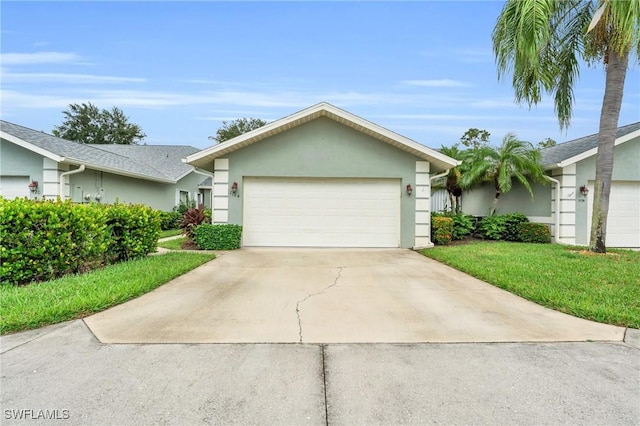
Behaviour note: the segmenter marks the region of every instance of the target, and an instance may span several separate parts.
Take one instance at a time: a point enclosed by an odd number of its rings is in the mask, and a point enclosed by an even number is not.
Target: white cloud
[[[22,53],[6,53],[0,54],[0,62],[5,65],[43,64],[60,63],[70,63],[79,62],[81,58],[80,56],[74,53],[67,53],[50,51],[48,52]]]
[[[2,78],[4,82],[33,82],[37,83],[44,82],[57,82],[73,84],[102,83],[119,83],[146,82],[145,78],[124,77],[84,74],[62,73],[12,73],[3,71]]]
[[[469,86],[469,84],[461,81],[448,79],[436,79],[432,80],[406,80],[401,83],[412,86],[429,87],[464,87]]]

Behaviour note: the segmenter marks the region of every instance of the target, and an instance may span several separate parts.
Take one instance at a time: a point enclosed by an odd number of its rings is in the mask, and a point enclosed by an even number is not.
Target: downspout
[[[59,177],[59,178],[58,198],[59,196],[63,202],[64,200],[64,194],[63,196],[64,190],[64,178],[67,176],[83,172],[85,169],[85,165],[83,164],[84,165],[80,165],[78,169],[73,170],[61,173]]]
[[[560,231],[560,182],[557,180],[547,175],[547,179],[548,179],[556,184],[556,203],[554,223],[555,232],[554,233],[554,243],[560,243],[559,235]]]
[[[211,181],[210,198],[210,205],[213,213],[213,173],[209,172],[205,172],[201,171],[194,167],[193,170],[194,173],[208,177],[210,177],[212,182]],[[213,222],[213,215],[212,213],[211,222],[212,224]]]

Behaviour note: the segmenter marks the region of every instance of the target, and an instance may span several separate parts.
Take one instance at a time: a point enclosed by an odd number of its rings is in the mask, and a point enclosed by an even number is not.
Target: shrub
[[[156,250],[158,238],[160,234],[160,216],[158,212],[145,205],[128,205],[116,203],[110,206],[105,206],[107,217],[108,232],[110,237],[106,255],[109,262],[115,262],[137,258],[145,255]]]
[[[465,237],[471,234],[475,228],[475,222],[473,216],[465,215],[461,213],[451,215],[447,215],[453,219],[452,240],[461,240]]]
[[[478,224],[477,230],[483,238],[494,240],[498,240],[502,239],[506,229],[506,220],[505,216],[487,216],[481,220]]]
[[[549,226],[545,224],[533,223],[527,222],[518,224],[518,233],[519,241],[530,243],[551,243],[551,236]]]
[[[505,228],[504,233],[501,239],[508,241],[520,241],[518,226],[522,223],[530,222],[529,220],[524,214],[518,213],[513,213],[504,215],[503,216],[505,219]]]
[[[453,224],[454,222],[452,218],[436,214],[432,214],[431,232],[434,243],[440,245],[446,245],[450,243],[452,238],[453,230]]]
[[[215,225],[207,224],[202,224],[194,229],[194,241],[199,248],[205,250],[232,250],[240,248],[241,244],[242,227],[240,225],[226,224]]]
[[[159,211],[160,221],[160,226],[161,230],[179,229],[180,223],[182,219],[182,214],[177,211],[167,212]]]
[[[194,234],[193,233],[196,227],[205,222],[206,218],[204,209],[200,208],[189,208],[184,214],[181,221],[180,226],[184,233],[188,238],[193,239]]]
[[[5,200],[0,197],[0,241],[2,242],[0,250],[0,276],[3,283],[18,285],[36,281],[47,280],[71,273],[81,272],[101,264],[103,254],[108,244],[106,216],[102,208],[95,205],[82,205],[56,201],[37,202],[24,199]]]

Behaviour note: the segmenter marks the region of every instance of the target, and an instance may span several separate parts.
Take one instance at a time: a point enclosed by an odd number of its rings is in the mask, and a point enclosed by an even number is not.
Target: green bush
[[[83,205],[57,201],[36,202],[25,199],[4,200],[0,196],[0,275],[2,283],[18,285],[36,281],[48,280],[67,274],[86,271],[102,264],[104,253],[108,245],[106,215],[104,209],[97,205]]]
[[[467,215],[460,213],[459,213],[448,216],[452,218],[453,222],[452,239],[455,240],[461,240],[472,233],[475,228],[475,221],[473,217],[469,215]]]
[[[453,230],[453,226],[454,222],[452,218],[436,214],[432,214],[431,230],[432,238],[434,243],[440,245],[446,245],[450,243],[452,238]]]
[[[494,240],[498,240],[502,239],[505,233],[506,227],[506,220],[505,216],[487,216],[478,223],[477,230],[483,238]]]
[[[522,223],[526,223],[530,221],[524,214],[518,213],[512,213],[510,214],[502,215],[505,219],[505,228],[504,233],[501,239],[508,241],[520,241],[519,230],[518,226]]]
[[[549,226],[545,224],[533,223],[527,222],[518,224],[518,231],[519,241],[530,243],[551,243],[551,236]]]
[[[178,211],[174,211],[170,212],[159,211],[160,222],[160,226],[161,230],[179,229],[181,223],[182,215]]]
[[[201,224],[194,229],[194,241],[199,248],[205,250],[232,250],[240,248],[241,244],[242,227],[240,225],[226,224],[217,225],[205,224]]]
[[[141,257],[156,250],[158,238],[160,234],[160,216],[156,210],[144,205],[127,205],[117,203],[106,208],[108,232],[110,237],[106,255],[109,262],[117,262]]]

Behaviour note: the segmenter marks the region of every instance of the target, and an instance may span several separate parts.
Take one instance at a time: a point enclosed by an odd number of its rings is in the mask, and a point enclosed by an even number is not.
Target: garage
[[[28,186],[30,181],[28,176],[0,176],[0,195],[6,199],[12,199],[22,197],[29,197],[29,188]]]
[[[317,178],[245,178],[243,184],[244,188],[243,205],[243,246],[328,247],[400,247],[400,228],[401,186],[400,179],[339,179]]]
[[[640,247],[640,182],[627,182],[613,181],[611,189],[607,225],[607,231],[606,242],[608,247]],[[590,182],[588,218],[588,231],[590,234],[593,206],[593,182]]]

